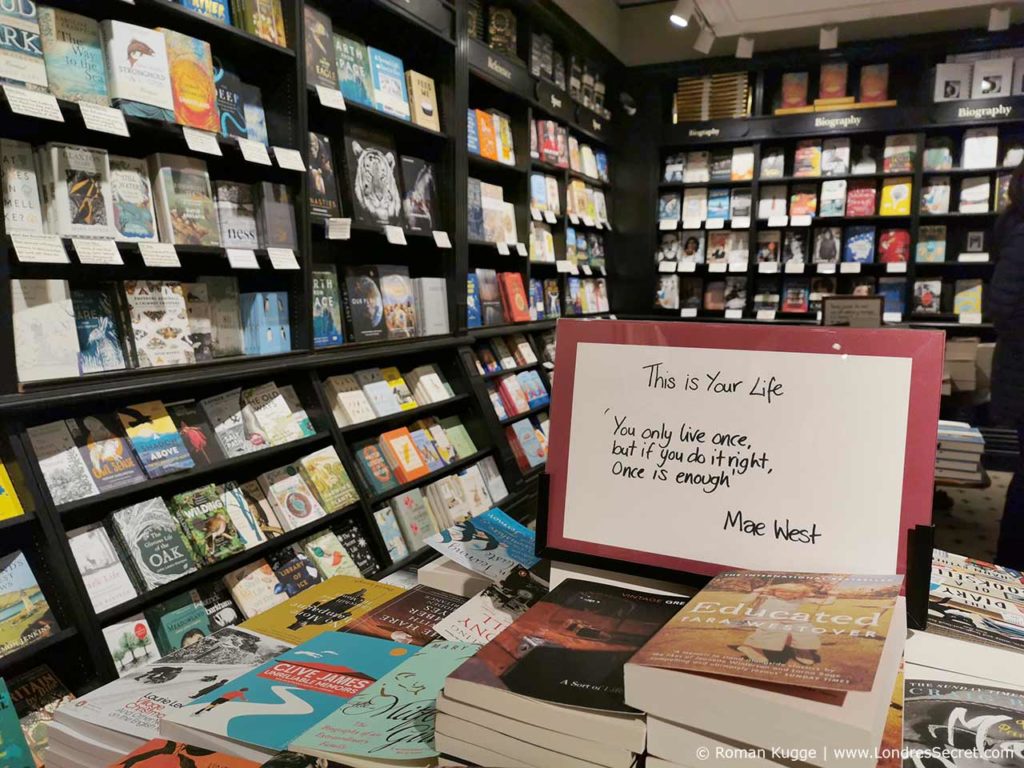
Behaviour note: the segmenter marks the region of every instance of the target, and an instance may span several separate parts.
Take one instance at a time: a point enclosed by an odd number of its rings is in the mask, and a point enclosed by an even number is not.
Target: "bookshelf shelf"
[[[276,537],[247,550],[214,563],[206,565],[174,581],[151,590],[133,599],[98,614],[97,621],[102,627],[120,621],[170,598],[188,591],[198,584],[222,577],[231,571],[260,559],[270,553],[287,547],[326,529],[339,520],[359,510],[359,502],[315,520],[299,528],[287,531]]]
[[[443,131],[434,130],[355,102],[347,102],[345,111],[338,110],[321,105],[315,88],[310,85],[307,89],[307,97],[310,107],[320,110],[320,116],[330,123],[337,119],[346,122],[350,119],[357,122],[364,121],[398,131],[417,140],[440,142],[447,142],[451,137]]]
[[[477,328],[469,329],[468,334],[475,340],[500,335],[521,332],[531,332],[539,330],[546,330],[555,326],[556,319],[549,319],[547,320],[533,321],[525,323],[514,323],[501,325],[485,326]]]
[[[530,169],[521,163],[512,165],[504,163],[473,153],[466,153],[471,167],[471,173],[478,171],[486,173],[491,172],[503,174],[523,174],[528,173]]]
[[[73,627],[67,627],[51,635],[21,648],[0,658],[0,677],[10,675],[12,671],[25,667],[29,663],[34,664],[38,663],[38,657],[45,652],[78,636],[78,630]]]
[[[920,219],[927,221],[931,220],[954,219],[968,219],[993,218],[999,216],[999,211],[986,211],[984,212],[958,212],[936,213],[923,213],[919,214]]]
[[[262,450],[209,465],[167,475],[90,497],[86,497],[57,507],[62,516],[73,517],[87,509],[107,511],[122,508],[138,501],[156,496],[165,496],[223,479],[235,479],[238,471],[245,468],[257,473],[256,466],[283,466],[317,449],[330,440],[330,433],[325,432],[278,446],[270,446]]]
[[[403,558],[381,569],[371,577],[378,581],[396,572],[413,565],[419,566],[423,565],[441,555],[428,546],[424,546]]]
[[[997,166],[992,167],[974,168],[962,168],[958,167],[944,170],[938,170],[926,169],[922,171],[923,176],[927,177],[940,176],[956,176],[989,175],[999,173],[1011,173],[1014,167]]]
[[[435,481],[466,468],[472,465],[491,454],[492,449],[488,448],[480,450],[466,457],[456,460],[442,468],[407,483],[402,484],[388,490],[372,496],[367,500],[368,505],[376,509],[384,502],[393,497]]]
[[[482,374],[480,378],[487,380],[503,377],[507,375],[512,375],[539,367],[542,363],[538,362],[528,364]]]
[[[530,408],[526,411],[512,415],[504,419],[499,419],[499,424],[503,427],[538,414],[546,412],[550,409],[550,401],[541,405],[535,406]]]
[[[345,435],[350,435],[386,431],[414,421],[428,415],[446,410],[458,405],[465,405],[470,399],[469,394],[458,394],[444,400],[433,403],[429,403],[401,412],[354,424],[338,427],[338,431]]]
[[[36,518],[35,514],[26,510],[24,513],[16,517],[0,520],[0,531],[10,531],[19,528],[24,525],[34,522]]]
[[[569,178],[582,181],[588,185],[604,189],[608,189],[612,187],[610,182],[602,180],[597,177],[592,177],[578,171],[573,170],[570,168],[565,171],[569,177]]]

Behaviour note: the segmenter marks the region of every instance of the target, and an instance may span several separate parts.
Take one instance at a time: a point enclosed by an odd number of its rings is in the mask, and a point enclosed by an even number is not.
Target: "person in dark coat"
[[[995,223],[993,241],[996,264],[992,279],[985,293],[986,310],[997,334],[991,385],[991,416],[996,423],[1012,426],[1017,430],[1022,452],[1024,449],[1024,162],[1013,171],[1009,187],[1009,203]],[[1024,568],[1024,457],[1023,455],[1008,488],[997,549],[996,563],[1018,569]]]

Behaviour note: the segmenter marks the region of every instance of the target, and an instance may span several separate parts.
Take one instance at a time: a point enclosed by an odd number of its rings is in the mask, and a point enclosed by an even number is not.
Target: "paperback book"
[[[448,616],[465,602],[465,598],[422,585],[417,585],[347,624],[341,631],[381,638],[418,646],[424,646],[440,637],[433,627]]]
[[[17,551],[0,556],[0,658],[19,649],[57,633],[59,629],[55,618],[29,564],[22,552]]]
[[[245,546],[233,524],[215,485],[210,484],[191,491],[178,494],[171,499],[171,509],[179,523],[194,557],[198,564],[212,563],[243,551]]]
[[[117,415],[134,450],[148,477],[153,478],[193,468],[195,464],[183,442],[169,414],[161,401],[155,400],[124,407],[118,410]]]
[[[173,581],[196,570],[188,545],[182,538],[178,525],[161,498],[157,497],[117,511],[112,516],[112,527],[123,551],[127,552],[141,591],[145,592]]]

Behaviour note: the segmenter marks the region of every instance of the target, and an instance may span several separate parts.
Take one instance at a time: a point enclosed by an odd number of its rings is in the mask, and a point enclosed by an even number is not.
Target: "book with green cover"
[[[233,524],[215,484],[211,484],[179,494],[171,498],[171,507],[191,548],[196,561],[200,563],[212,563],[243,551],[245,545]]]
[[[112,527],[121,544],[122,551],[128,553],[141,593],[168,583],[196,570],[190,551],[182,538],[180,529],[161,498],[157,497],[117,511],[112,516]]]
[[[440,420],[440,423],[447,437],[457,454],[458,458],[465,458],[475,453],[477,449],[465,427],[457,416],[452,416]]]
[[[372,96],[373,90],[368,54],[365,44],[356,38],[336,33],[333,37],[339,87],[346,101],[369,107],[373,106]]]
[[[342,328],[341,315],[341,304],[337,271],[334,265],[320,267],[313,271],[313,325],[314,347],[319,348],[337,346],[343,344],[345,340]]]
[[[0,677],[0,764],[7,768],[35,768],[35,763],[21,728],[16,711],[6,684]]]
[[[339,458],[335,447],[331,445],[302,458],[299,463],[303,475],[320,500],[321,504],[328,513],[333,513],[357,502],[359,497]]]
[[[211,634],[208,615],[203,605],[195,602],[190,592],[154,608],[146,612],[146,618],[153,629],[160,656],[164,656],[194,643],[198,640]]]

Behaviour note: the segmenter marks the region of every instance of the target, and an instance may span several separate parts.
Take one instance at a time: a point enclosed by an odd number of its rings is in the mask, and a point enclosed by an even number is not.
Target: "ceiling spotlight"
[[[819,34],[819,50],[829,50],[837,48],[838,44],[838,26],[821,26]]]
[[[684,28],[688,26],[690,17],[695,13],[695,0],[678,0],[670,16],[670,22],[675,25]]]
[[[702,26],[699,34],[693,45],[695,50],[703,54],[709,54],[712,47],[716,39],[716,37],[710,26]]]
[[[737,39],[737,43],[735,57],[741,59],[751,59],[754,51],[754,38],[750,37],[740,36]]]
[[[988,27],[988,31],[993,32],[1004,31],[1010,28],[1010,7],[1004,7],[1000,8],[994,7],[990,9]]]

